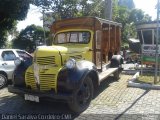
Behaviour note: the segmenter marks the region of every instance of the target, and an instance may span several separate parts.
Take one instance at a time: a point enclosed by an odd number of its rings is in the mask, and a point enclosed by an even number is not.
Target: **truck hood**
[[[81,53],[86,51],[89,50],[89,47],[85,47],[81,48],[83,47],[78,48],[78,47],[64,46],[42,46],[37,48],[39,49],[38,50],[40,54],[43,54],[43,52],[52,53],[54,52],[55,55],[55,53],[60,54],[70,54]]]
[[[89,50],[89,47],[82,47],[81,45],[81,47],[70,45],[71,46],[67,45],[69,46],[44,46],[38,47],[36,51],[35,52],[34,56],[34,60],[37,60],[38,64],[51,64],[55,63],[56,65],[65,64],[66,61],[70,58],[77,59],[75,60],[82,59],[83,59],[84,54]]]

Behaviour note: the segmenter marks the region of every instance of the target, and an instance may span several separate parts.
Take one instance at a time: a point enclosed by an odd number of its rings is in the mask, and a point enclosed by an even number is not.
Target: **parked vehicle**
[[[12,79],[13,73],[16,68],[16,66],[14,62],[14,61],[17,57],[24,60],[31,59],[32,59],[32,56],[28,53],[25,51],[17,49],[0,49],[0,88],[3,88],[8,82],[9,81]]]
[[[126,51],[121,51],[121,55],[123,56],[125,62],[128,63],[140,63],[140,55],[134,52],[129,50],[124,50]]]
[[[15,93],[20,95],[24,95],[25,100],[28,100],[38,102],[40,98],[49,98],[59,100],[64,100],[68,102],[70,108],[75,112],[81,112],[85,110],[89,105],[92,99],[94,93],[97,89],[101,82],[101,81],[106,80],[107,77],[112,74],[114,75],[115,79],[118,79],[121,71],[121,65],[123,61],[122,56],[118,55],[120,50],[121,24],[119,23],[102,19],[93,17],[85,17],[81,18],[76,18],[63,20],[54,22],[52,26],[51,30],[53,37],[53,46],[45,46],[39,47],[35,50],[33,64],[27,69],[25,73],[25,77],[23,77],[23,81],[21,85],[15,81],[19,81],[18,77],[14,77],[14,85],[8,87],[9,92]]]

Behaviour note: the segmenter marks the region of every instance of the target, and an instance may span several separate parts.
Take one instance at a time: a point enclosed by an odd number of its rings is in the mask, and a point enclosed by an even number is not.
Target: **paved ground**
[[[0,113],[6,113],[11,114],[18,113],[16,114],[23,113],[64,113],[69,114],[73,117],[71,118],[86,120],[84,119],[96,120],[123,119],[121,120],[127,119],[125,120],[132,119],[136,120],[153,119],[160,119],[160,91],[156,90],[148,90],[136,88],[128,88],[127,85],[127,81],[133,76],[129,75],[121,75],[121,79],[117,80],[119,81],[115,81],[114,82],[113,77],[109,77],[105,82],[103,82],[99,88],[97,95],[96,95],[88,109],[79,115],[73,115],[71,111],[68,110],[67,104],[63,103],[53,102],[43,101],[39,103],[26,102],[19,96],[9,93],[8,93],[6,88],[0,90]]]

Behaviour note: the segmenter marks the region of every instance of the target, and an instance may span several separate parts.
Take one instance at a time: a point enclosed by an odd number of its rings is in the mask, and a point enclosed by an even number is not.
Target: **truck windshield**
[[[91,34],[90,33],[89,31],[75,31],[71,32],[65,32],[59,33],[55,36],[55,40],[54,43],[56,44],[71,43],[78,43],[85,44],[89,43]]]

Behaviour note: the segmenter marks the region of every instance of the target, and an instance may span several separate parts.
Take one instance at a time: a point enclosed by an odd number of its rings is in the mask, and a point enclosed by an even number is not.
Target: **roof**
[[[159,20],[159,25],[157,27],[157,21],[151,21],[149,22],[145,22],[137,24],[136,27],[138,29],[155,29],[159,26],[160,28],[160,22]]]
[[[122,27],[122,24],[120,23],[109,20],[104,19],[96,17],[78,17],[76,18],[71,18],[60,20],[58,20],[53,23],[51,27],[51,31],[54,33],[57,31],[55,30],[70,28],[68,27],[73,28],[83,28],[81,27],[86,28],[93,29],[97,28],[95,29],[101,28],[103,24],[113,25],[115,26]]]
[[[109,20],[104,19],[96,17],[92,17],[95,18],[98,20],[99,20],[99,21],[102,25],[104,23],[108,24],[108,23],[116,25],[122,27],[122,24],[120,23]]]

